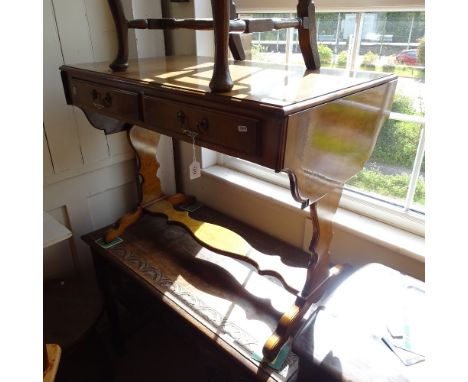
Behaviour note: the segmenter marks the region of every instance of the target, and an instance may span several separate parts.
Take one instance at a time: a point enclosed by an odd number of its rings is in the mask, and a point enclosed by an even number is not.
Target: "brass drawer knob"
[[[204,118],[198,122],[197,125],[197,129],[200,134],[202,134],[208,130],[209,124],[208,120],[205,118]]]
[[[183,111],[178,111],[176,115],[177,120],[181,125],[185,124],[185,115]]]
[[[98,102],[101,98],[101,94],[95,89],[91,90],[92,105],[98,109],[103,109],[104,107],[108,107],[112,106],[112,97],[111,95],[108,91],[103,99],[102,97],[102,103]]]
[[[106,107],[108,107],[112,106],[112,97],[110,93],[106,93],[106,95],[103,100],[104,106]]]

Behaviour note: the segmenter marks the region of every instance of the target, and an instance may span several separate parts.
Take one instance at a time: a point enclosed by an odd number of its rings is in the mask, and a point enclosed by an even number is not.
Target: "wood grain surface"
[[[305,280],[306,269],[302,267],[290,267],[284,264],[281,259],[282,253],[274,256],[265,254],[253,248],[244,238],[233,231],[221,226],[197,220],[190,217],[188,212],[175,210],[171,203],[166,200],[161,200],[145,207],[145,211],[155,214],[159,214],[165,216],[168,220],[168,224],[178,224],[186,228],[200,244],[216,252],[247,262],[255,267],[259,274],[272,276],[277,278],[283,285],[286,289],[292,293],[297,293],[302,289],[301,285],[298,289],[298,281]]]
[[[307,101],[310,105],[321,103],[348,95],[360,90],[386,82],[396,78],[393,74],[365,72],[358,74],[342,70],[322,69],[314,71],[308,70],[301,66],[272,64],[248,61],[229,61],[229,69],[234,85],[231,92],[216,95],[220,98],[235,98],[239,101],[253,101],[282,108],[289,105],[295,111],[299,105],[294,104]],[[127,81],[153,87],[183,88],[187,91],[193,91],[199,93],[210,93],[209,83],[213,74],[214,60],[208,57],[182,56],[172,57],[152,58],[133,60],[129,60],[128,71],[111,73],[113,77],[122,81]],[[98,73],[104,77],[109,76],[108,62],[80,64],[69,67]],[[68,69],[64,65],[61,70]]]
[[[144,206],[145,205],[159,199],[164,196],[161,187],[161,183],[157,173],[160,165],[156,158],[156,155],[160,137],[159,133],[137,126],[133,126],[129,133],[129,139],[131,144],[134,149],[138,159],[138,165],[140,205]]]

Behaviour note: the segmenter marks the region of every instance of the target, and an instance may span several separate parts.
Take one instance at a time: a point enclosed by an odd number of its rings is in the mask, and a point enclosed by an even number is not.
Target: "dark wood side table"
[[[312,314],[307,323],[298,333],[293,343],[293,350],[299,357],[299,373],[298,382],[318,381],[426,381],[426,363],[418,354],[425,355],[425,318],[424,300],[425,290],[424,283],[379,264],[369,264],[359,269],[349,276],[319,304],[319,308]],[[416,363],[406,366],[382,339],[392,344],[410,344],[413,354],[394,346],[395,352]]]
[[[338,205],[343,184],[360,170],[371,153],[378,133],[389,112],[396,84],[396,76],[379,73],[359,73],[334,70],[306,71],[302,68],[249,62],[233,62],[230,71],[234,87],[227,93],[212,92],[206,79],[211,77],[216,65],[211,58],[183,56],[130,60],[126,72],[112,72],[106,63],[86,64],[60,67],[67,103],[81,108],[93,126],[105,130],[108,134],[129,129],[129,139],[137,157],[139,200],[134,211],[123,216],[104,238],[108,243],[146,213],[162,212],[172,220],[184,224],[201,243],[227,256],[249,260],[245,250],[248,246],[237,236],[223,231],[225,235],[219,235],[219,228],[200,229],[199,224],[174,211],[174,195],[163,195],[156,173],[159,166],[156,155],[160,134],[226,153],[288,174],[292,196],[304,208],[309,207],[313,230],[309,245],[310,257],[306,265],[308,275],[303,284],[293,287],[285,281],[285,288],[296,293],[296,299],[285,309],[264,345],[262,353],[265,360],[274,360],[284,344],[295,334],[302,319],[310,307],[339,273],[341,268],[329,269],[329,249],[332,236],[332,219]],[[259,272],[275,274],[286,279],[272,264],[249,258]]]
[[[166,218],[146,214],[123,233],[121,243],[106,249],[95,241],[103,237],[106,227],[82,237],[92,250],[98,280],[104,293],[105,304],[113,325],[114,335],[119,335],[119,316],[116,302],[121,298],[117,292],[120,278],[126,278],[141,286],[141,295],[152,295],[152,301],[148,303],[148,310],[158,304],[170,317],[170,323],[161,324],[161,330],[170,330],[163,325],[177,326],[176,332],[184,333],[183,338],[198,345],[199,351],[180,361],[186,366],[195,363],[200,365],[202,375],[194,375],[193,380],[252,381],[293,381],[297,374],[297,357],[291,352],[280,371],[255,361],[250,355],[254,352],[261,354],[263,344],[275,327],[283,309],[294,301],[295,296],[285,290],[278,281],[271,277],[259,275],[252,265],[214,253],[198,244],[188,232],[180,226],[167,224]],[[298,266],[298,286],[306,278],[307,270],[302,268],[308,257],[306,253],[224,216],[204,206],[191,215],[195,218],[222,225],[236,231],[248,240],[252,246],[266,254],[275,254],[279,250],[289,256],[282,261],[291,267]]]

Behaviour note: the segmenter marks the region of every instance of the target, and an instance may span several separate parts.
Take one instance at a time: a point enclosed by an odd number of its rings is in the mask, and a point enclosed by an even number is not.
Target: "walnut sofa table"
[[[118,319],[116,302],[119,279],[125,276],[138,284],[138,292],[131,296],[139,296],[148,291],[152,297],[146,305],[148,310],[156,306],[163,306],[170,316],[170,329],[185,333],[184,338],[199,348],[198,354],[190,354],[189,358],[180,361],[188,368],[194,364],[202,365],[199,371],[201,375],[194,375],[192,380],[210,381],[209,375],[217,375],[214,380],[233,381],[293,381],[297,375],[298,359],[292,352],[288,355],[281,370],[275,370],[254,360],[251,356],[253,352],[261,353],[262,345],[274,329],[284,310],[294,302],[294,296],[286,291],[275,279],[259,275],[253,266],[213,252],[203,247],[184,229],[177,225],[168,225],[165,218],[145,214],[139,221],[129,227],[123,234],[121,243],[106,249],[95,242],[107,232],[105,228],[88,234],[82,237],[92,250],[98,280],[103,291],[105,303],[114,328],[114,333],[118,333]],[[306,273],[307,254],[206,207],[191,214],[196,218],[228,227],[245,237],[258,249],[268,255],[274,255],[278,249],[286,254],[284,268],[289,268],[286,264],[298,266],[304,278]],[[125,292],[129,290],[128,283],[123,283]],[[159,312],[157,318],[166,317]]]
[[[67,103],[80,107],[93,125],[109,134],[127,129],[138,160],[140,200],[135,211],[123,217],[115,228],[106,235],[105,240],[110,242],[145,213],[162,213],[187,228],[199,242],[220,253],[250,262],[260,273],[277,276],[287,290],[296,296],[294,303],[285,311],[262,350],[265,359],[274,360],[282,346],[297,330],[310,305],[316,301],[328,282],[339,274],[339,267],[329,271],[329,248],[332,235],[332,219],[340,198],[343,184],[360,170],[372,152],[379,131],[389,112],[396,84],[396,76],[379,73],[362,73],[325,69],[312,71],[299,67],[236,61],[229,64],[233,85],[229,92],[217,93],[211,91],[209,84],[215,66],[211,58],[183,56],[130,60],[126,72],[113,72],[107,63],[62,66],[61,71]],[[159,164],[156,159],[159,133],[247,160],[289,174],[292,196],[304,208],[308,206],[314,227],[310,245],[311,254],[306,265],[307,275],[301,286],[294,286],[278,269],[278,263],[250,256],[249,245],[237,234],[193,220],[172,208],[182,199],[164,195],[156,175]]]

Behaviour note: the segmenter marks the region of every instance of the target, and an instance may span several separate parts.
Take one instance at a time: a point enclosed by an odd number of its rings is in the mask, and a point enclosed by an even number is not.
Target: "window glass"
[[[317,21],[318,45],[322,66],[327,67],[334,67],[345,68],[347,63],[349,52],[349,41],[355,30],[356,17],[356,13],[316,13]],[[297,30],[291,28],[274,31],[259,32],[241,35],[247,58],[256,61],[278,63],[285,63],[305,66],[299,45]],[[283,13],[284,14],[243,14],[239,16],[242,18],[291,18],[295,15]]]
[[[247,59],[255,61],[285,64],[285,56],[291,51],[292,47],[290,43],[289,34],[294,30],[290,28],[291,29],[285,29],[262,32],[257,32],[250,34],[242,34],[241,36]],[[293,16],[290,14],[284,14],[259,13],[257,14],[241,14],[239,18],[289,18]]]
[[[409,188],[410,181],[416,156],[422,125],[414,122],[399,121],[390,119],[386,121],[379,135],[372,155],[366,164],[363,170],[350,180],[347,184],[362,191],[367,191],[373,194],[380,194],[384,200],[395,200],[402,204],[405,202]],[[401,96],[397,96],[394,103],[400,107],[408,102],[408,98]],[[424,196],[418,201],[424,204]]]
[[[356,13],[317,13],[317,23],[316,21],[318,39],[317,39],[320,58],[322,66],[330,66],[334,67],[345,68],[348,62],[349,48],[350,37],[355,33]]]
[[[384,199],[404,205],[407,198],[421,132],[422,124],[404,116],[424,116],[425,61],[424,56],[424,12],[372,12],[363,14],[360,45],[356,58],[356,66],[361,70],[370,71],[391,72],[398,75],[398,83],[392,107],[394,113],[382,128],[373,153],[362,172],[358,174],[347,183],[353,188],[379,195]],[[413,206],[406,205],[405,208],[415,208],[419,210],[425,203],[423,178],[416,183],[417,192],[413,195],[417,204]]]
[[[373,71],[395,73],[398,77],[398,83],[392,107],[392,113],[382,128],[377,140],[374,151],[363,170],[347,183],[347,188],[402,207],[406,210],[411,209],[423,212],[425,201],[425,186],[424,182],[425,164],[423,159],[418,173],[416,158],[423,158],[424,150],[421,131],[424,125],[425,53],[425,12],[372,12],[362,13],[342,12],[316,13],[317,40],[322,67],[345,68],[360,71]],[[291,28],[282,30],[241,35],[247,58],[256,61],[304,65],[298,42],[297,30]],[[291,18],[294,14],[242,14],[242,18]],[[355,35],[360,29],[360,39],[355,49],[353,41]]]
[[[364,13],[363,17],[359,50],[357,61],[362,70],[367,70],[389,72],[393,72],[400,76],[424,81],[424,30],[424,12],[374,12],[372,13]]]

